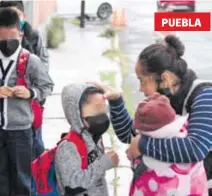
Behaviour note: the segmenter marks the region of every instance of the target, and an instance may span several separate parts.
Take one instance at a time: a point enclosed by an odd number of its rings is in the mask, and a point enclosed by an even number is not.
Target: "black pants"
[[[207,177],[208,180],[212,179],[212,152],[209,152],[209,153],[205,159],[204,162],[204,166],[206,171]],[[209,196],[212,196],[212,189],[209,189]]]
[[[42,136],[42,127],[38,128],[37,130],[33,130],[33,160],[40,156],[45,150],[43,141]]]
[[[27,130],[13,131],[4,130],[0,130],[0,196],[30,196],[31,182],[31,171],[32,149],[32,129]]]

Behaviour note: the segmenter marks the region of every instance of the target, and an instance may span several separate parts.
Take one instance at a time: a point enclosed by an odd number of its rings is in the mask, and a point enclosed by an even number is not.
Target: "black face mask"
[[[170,101],[171,106],[173,107],[176,113],[176,114],[181,115],[182,115],[184,101],[186,97],[187,96],[188,90],[180,88],[178,92],[176,94],[172,95],[170,89],[168,88],[163,89],[159,88],[158,88],[157,92],[168,97]]]
[[[103,114],[98,114],[100,115],[86,117],[85,120],[88,122],[89,126],[88,130],[92,136],[95,143],[97,143],[101,137],[107,130],[109,128],[110,122],[110,121],[106,113],[101,113]]]
[[[15,53],[15,52],[19,46],[19,44],[20,44],[18,39],[11,39],[7,40],[4,40],[0,41],[0,50],[5,57],[9,57],[10,56],[14,53]]]
[[[184,102],[188,94],[188,93],[192,86],[194,80],[198,79],[197,78],[196,73],[189,69],[182,77],[182,75],[178,75],[181,81],[178,85],[179,85],[179,89],[173,96],[169,88],[161,89],[160,87],[160,83],[162,82],[161,78],[159,78],[155,81],[158,83],[158,87],[157,92],[164,95],[168,97],[172,106],[177,114],[182,115],[183,110]]]
[[[162,95],[164,95],[168,97],[171,97],[172,96],[171,92],[169,88],[161,89],[163,88],[158,88],[157,91],[159,93]]]

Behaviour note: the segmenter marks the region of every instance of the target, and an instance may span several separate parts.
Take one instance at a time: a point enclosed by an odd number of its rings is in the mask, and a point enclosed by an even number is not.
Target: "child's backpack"
[[[81,135],[79,134],[75,131],[71,131],[66,135],[58,142],[57,146],[50,150],[46,151],[33,161],[31,166],[33,179],[32,186],[32,196],[56,196],[60,195],[58,194],[56,178],[54,162],[54,158],[57,150],[58,145],[64,140],[69,141],[75,144],[78,151],[81,157],[81,167],[82,169],[86,169],[88,165],[88,154],[86,145]]]
[[[29,51],[22,49],[19,56],[18,60],[17,69],[17,76],[16,85],[21,85],[27,87],[27,84],[25,76],[26,68],[29,56]],[[43,113],[43,108],[37,100],[32,100],[32,101],[31,105],[34,117],[33,125],[32,126],[34,129],[35,130],[41,126],[42,125]]]

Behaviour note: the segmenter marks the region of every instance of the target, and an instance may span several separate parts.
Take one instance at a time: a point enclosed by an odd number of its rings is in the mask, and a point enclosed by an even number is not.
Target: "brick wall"
[[[33,27],[36,28],[48,19],[51,15],[55,13],[57,8],[57,0],[34,0],[33,3]]]

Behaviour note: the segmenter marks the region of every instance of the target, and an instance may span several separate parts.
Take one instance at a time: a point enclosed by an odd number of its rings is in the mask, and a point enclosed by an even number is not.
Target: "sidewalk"
[[[74,82],[78,82],[92,80],[99,80],[99,71],[103,69],[112,69],[112,63],[108,60],[101,56],[102,52],[109,47],[109,41],[98,37],[102,29],[89,30],[82,30],[68,23],[66,25],[66,42],[62,44],[58,49],[49,51],[50,55],[50,74],[53,79],[55,83],[54,91],[52,96],[48,98],[44,115],[46,119],[44,122],[44,139],[47,148],[53,146],[58,139],[60,135],[60,133],[66,131],[67,127],[62,119],[53,120],[47,118],[60,118],[64,117],[61,105],[60,98],[60,94],[63,87],[69,83]]]
[[[58,49],[49,51],[50,55],[50,74],[54,81],[55,85],[53,96],[49,97],[47,101],[44,115],[43,134],[44,141],[46,148],[50,148],[54,146],[59,139],[62,132],[65,132],[69,130],[69,126],[64,118],[61,102],[61,98],[60,94],[63,87],[69,83],[74,82],[79,82],[91,80],[99,80],[99,71],[117,71],[117,65],[102,56],[102,52],[109,48],[110,48],[110,41],[104,38],[98,37],[100,33],[105,29],[99,25],[99,27],[89,26],[84,29],[83,30],[68,23],[66,25],[66,42],[62,44]],[[118,188],[118,196],[127,195],[129,188],[129,183],[131,179],[131,169],[119,169],[118,174],[120,178],[120,188]],[[122,165],[129,165],[129,163],[126,159],[125,152],[125,146],[118,144]],[[114,176],[114,170],[108,172],[107,178],[109,183],[113,180]],[[104,139],[106,146],[110,146],[109,139],[107,135]],[[110,186],[110,195],[113,196],[113,188],[114,187]]]

